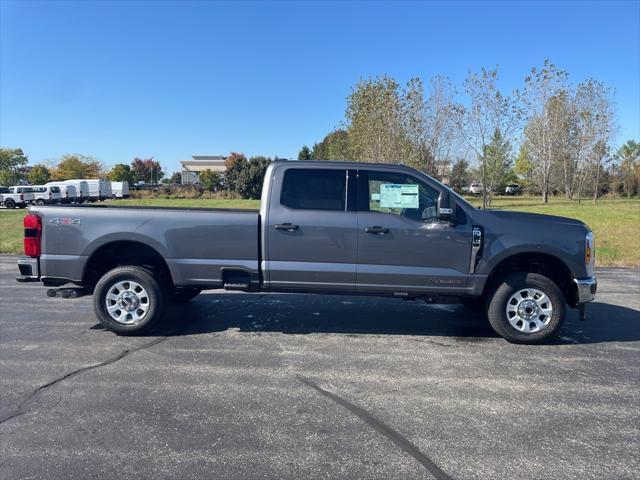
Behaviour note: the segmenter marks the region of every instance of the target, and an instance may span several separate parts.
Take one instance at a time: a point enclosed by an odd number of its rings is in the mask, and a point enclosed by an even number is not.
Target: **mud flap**
[[[586,303],[582,303],[578,305],[579,313],[579,317],[580,321],[585,321],[586,319]]]

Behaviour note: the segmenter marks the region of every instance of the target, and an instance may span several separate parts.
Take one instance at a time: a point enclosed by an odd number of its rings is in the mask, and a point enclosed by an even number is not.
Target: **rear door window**
[[[290,168],[285,172],[282,185],[280,200],[281,204],[292,209],[309,210],[346,211],[346,170],[335,169],[320,169]]]

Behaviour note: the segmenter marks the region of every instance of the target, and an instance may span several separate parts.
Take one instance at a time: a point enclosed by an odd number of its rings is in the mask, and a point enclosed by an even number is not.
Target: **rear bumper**
[[[40,281],[39,259],[30,257],[20,257],[17,262],[20,273],[20,276],[16,277],[16,281],[23,283],[30,282],[36,282]]]
[[[573,279],[577,286],[578,298],[578,304],[586,303],[594,300],[596,295],[597,287],[597,280],[595,276],[587,278],[579,279]]]

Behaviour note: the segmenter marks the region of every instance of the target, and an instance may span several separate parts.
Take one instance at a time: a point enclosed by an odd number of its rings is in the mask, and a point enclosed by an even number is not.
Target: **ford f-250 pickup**
[[[85,206],[32,207],[24,221],[26,257],[19,258],[20,281],[40,281],[51,288],[47,294],[66,296],[93,294],[95,313],[105,327],[120,334],[136,334],[150,329],[163,315],[167,301],[188,302],[203,289],[378,295],[447,303],[460,302],[482,308],[495,331],[511,342],[540,343],[557,332],[566,315],[566,306],[579,309],[583,318],[585,303],[594,299],[597,285],[594,273],[595,249],[592,231],[579,220],[537,214],[477,209],[433,178],[405,166],[361,163],[276,161],[267,168],[260,210]]]

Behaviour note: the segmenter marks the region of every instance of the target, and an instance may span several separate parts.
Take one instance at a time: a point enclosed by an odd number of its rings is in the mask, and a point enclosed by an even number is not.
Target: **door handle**
[[[299,226],[291,223],[285,223],[281,224],[275,224],[275,229],[283,231],[294,231],[299,229]]]
[[[367,227],[363,230],[367,233],[378,234],[385,234],[389,233],[389,229],[385,227],[379,226],[373,226],[371,227]]]

